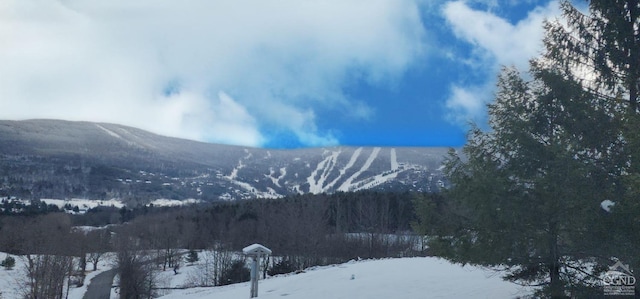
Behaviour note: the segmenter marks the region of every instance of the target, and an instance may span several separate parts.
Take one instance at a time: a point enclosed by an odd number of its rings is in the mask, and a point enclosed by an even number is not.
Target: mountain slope
[[[434,191],[442,185],[440,167],[447,150],[442,148],[329,147],[288,150],[277,150],[212,144],[162,136],[134,128],[115,124],[50,120],[29,120],[25,121],[0,121],[0,196],[14,196],[22,198],[65,198],[78,197],[96,199],[120,198],[125,200],[143,202],[159,198],[215,200],[228,200],[259,197],[278,197],[291,194],[332,192],[368,189],[406,191]]]

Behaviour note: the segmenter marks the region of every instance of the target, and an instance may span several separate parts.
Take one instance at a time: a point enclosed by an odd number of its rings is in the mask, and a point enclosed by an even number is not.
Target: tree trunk
[[[560,280],[559,269],[560,271],[560,266],[558,262],[553,260],[549,270],[550,272],[550,279],[551,277],[550,286],[551,298],[565,298],[565,295],[563,290],[562,281]]]
[[[560,263],[558,249],[558,233],[557,224],[554,222],[550,224],[549,247],[549,264],[550,286],[550,292],[551,298],[566,298],[564,290],[563,284],[560,277]]]
[[[639,45],[635,42],[629,48],[629,75],[630,79],[628,83],[630,108],[632,117],[638,112],[637,108],[638,102],[638,87],[640,76],[638,73],[638,63],[640,63],[640,54],[637,47]],[[629,10],[629,17],[631,21],[629,25],[633,34],[632,41],[638,41],[638,32],[635,28],[636,24],[635,22],[638,17],[638,10],[636,4],[632,4],[627,6]]]
[[[632,116],[636,114],[637,112],[637,101],[638,93],[637,86],[638,82],[631,83],[631,84],[629,88],[629,108]]]

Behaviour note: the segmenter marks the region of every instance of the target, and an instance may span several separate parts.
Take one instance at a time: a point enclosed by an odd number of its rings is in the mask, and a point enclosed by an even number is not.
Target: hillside
[[[138,129],[114,124],[52,120],[29,120],[25,121],[0,121],[0,197],[15,197],[25,199],[56,198],[84,198],[102,200],[117,198],[132,203],[144,203],[161,198],[181,200],[194,199],[206,201],[280,197],[291,194],[354,191],[366,189],[404,191],[437,191],[443,184],[440,168],[447,149],[440,148],[329,147],[287,150],[267,149],[212,144],[162,136]]]
[[[308,269],[305,273],[294,275],[282,275],[268,278],[259,282],[259,298],[303,298],[307,299],[342,298],[393,298],[397,299],[430,298],[483,298],[502,299],[524,297],[532,292],[532,288],[526,288],[502,280],[497,273],[470,266],[461,266],[452,264],[442,259],[430,257],[426,258],[415,258],[368,260]],[[192,288],[181,290],[165,290],[162,299],[189,299],[212,298],[226,299],[249,298],[250,283],[240,283],[222,287]],[[0,268],[0,291],[4,299],[20,299],[20,281],[24,265],[25,259],[17,256],[17,267],[11,271]],[[181,269],[176,276],[171,269],[159,274],[164,287],[182,287],[198,270],[198,265],[190,265]],[[89,273],[84,286],[80,288],[70,288],[69,299],[82,299],[90,280],[98,274],[109,269],[111,261],[100,262],[99,270]],[[118,298],[114,287],[111,298]],[[7,254],[1,253],[2,258]]]
[[[502,280],[497,273],[470,266],[459,266],[438,258],[403,258],[401,259],[369,260],[322,267],[317,267],[300,274],[268,278],[259,282],[259,298],[303,298],[307,299],[336,298],[393,298],[398,299],[429,298],[517,298],[531,293],[531,289],[522,287]],[[165,299],[244,298],[249,296],[250,287],[249,282],[222,287],[176,290],[160,298]],[[170,273],[164,273],[174,281],[179,281],[188,275],[174,276]],[[187,272],[193,269],[185,268],[183,272]]]

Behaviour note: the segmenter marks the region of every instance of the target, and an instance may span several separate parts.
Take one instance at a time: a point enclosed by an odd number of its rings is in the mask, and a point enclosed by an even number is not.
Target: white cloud
[[[319,131],[315,123],[317,105],[337,111],[361,111],[356,114],[363,118],[375,112],[365,104],[353,101],[343,94],[344,83],[357,77],[379,85],[400,75],[423,51],[424,35],[417,4],[413,1],[382,0],[366,1],[312,1],[196,0],[187,2],[174,0],[121,0],[99,1],[77,0],[3,0],[0,6],[0,119],[51,118],[112,122],[136,126],[162,134],[203,140],[261,146],[266,142],[263,130],[274,126],[294,133],[303,143],[311,145],[333,144],[337,142],[331,133]]]
[[[208,140],[212,142],[231,144],[239,144],[257,146],[263,142],[261,134],[256,128],[255,120],[244,107],[239,104],[224,92],[219,92],[217,99],[205,99],[199,93],[181,92],[181,93],[168,96],[160,101],[164,102],[161,108],[153,114],[157,116],[157,122],[162,124],[161,120],[167,120],[165,131],[173,135],[180,135],[186,138],[198,140]],[[184,131],[171,132],[176,128]]]
[[[545,19],[559,14],[559,9],[557,3],[553,2],[544,7],[539,7],[528,13],[526,18],[513,24],[489,12],[474,10],[463,1],[448,2],[444,7],[443,13],[457,37],[466,40],[474,45],[485,54],[490,55],[489,59],[495,59],[499,65],[514,65],[520,68],[527,68],[528,60],[540,54],[542,49],[542,40],[544,32],[542,25]]]
[[[462,87],[454,84],[451,88],[451,94],[445,104],[445,105],[449,112],[447,116],[448,120],[465,127],[470,121],[479,122],[483,120],[487,101],[491,94],[491,90],[488,85],[480,86]]]
[[[472,57],[457,57],[461,60],[469,61],[472,68],[488,70],[496,75],[500,66],[515,66],[521,69],[527,69],[529,60],[541,54],[542,48],[542,41],[544,34],[543,23],[545,19],[559,15],[558,3],[552,1],[546,6],[537,8],[528,13],[527,17],[514,24],[489,12],[471,9],[464,1],[454,1],[443,5],[443,14],[456,36],[474,46]],[[485,104],[491,100],[494,78],[491,78],[477,85],[464,87],[460,84],[451,85],[451,96],[445,104],[450,111],[449,119],[464,126],[470,121],[480,121],[484,119],[486,113]]]

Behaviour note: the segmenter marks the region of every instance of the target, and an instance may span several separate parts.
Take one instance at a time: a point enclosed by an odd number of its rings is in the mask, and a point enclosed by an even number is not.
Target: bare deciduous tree
[[[116,260],[119,278],[120,299],[129,299],[152,298],[154,295],[154,290],[157,286],[157,277],[154,267],[155,260],[148,250],[142,250],[139,245],[139,240],[130,235],[124,229],[116,236],[116,245],[117,251],[116,256]]]
[[[201,257],[201,263],[197,265],[197,271],[188,277],[188,283],[194,286],[217,286],[223,284],[222,276],[226,269],[230,269],[233,262],[233,252],[226,250],[222,245],[216,244],[209,250],[202,252]]]
[[[98,264],[103,258],[111,249],[111,242],[110,244],[111,233],[107,230],[102,229],[98,230],[89,231],[87,235],[88,245],[88,260],[92,263],[93,271],[96,271]]]

